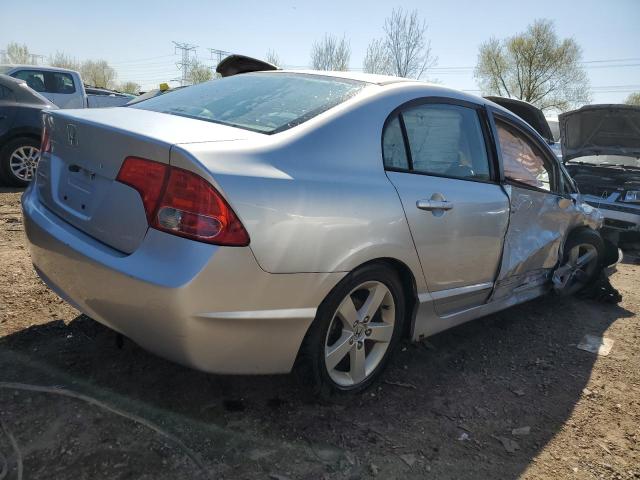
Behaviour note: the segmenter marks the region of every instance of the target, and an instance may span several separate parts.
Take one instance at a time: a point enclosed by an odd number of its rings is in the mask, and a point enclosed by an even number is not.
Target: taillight
[[[153,224],[153,214],[155,213],[169,169],[168,165],[136,157],[128,157],[123,164],[117,176],[116,180],[132,187],[138,191],[141,197],[149,224]]]
[[[41,142],[40,151],[42,153],[50,152],[51,150],[51,146],[49,128],[46,124],[46,122],[44,122],[41,138]]]
[[[189,171],[148,160],[129,156],[123,164],[117,176],[117,180],[134,188],[140,193],[150,226],[159,230],[199,241],[221,245],[234,246],[245,246],[249,244],[249,237],[241,222],[221,195],[203,178]]]

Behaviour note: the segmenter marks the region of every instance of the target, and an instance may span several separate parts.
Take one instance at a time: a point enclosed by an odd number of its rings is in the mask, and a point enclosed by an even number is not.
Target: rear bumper
[[[40,203],[35,189],[29,188],[22,197],[25,229],[34,266],[41,277],[50,288],[85,314],[130,338],[143,347],[159,355],[200,370],[218,373],[245,374],[285,373],[291,370],[300,345],[321,301],[345,273],[269,274],[260,269],[249,248],[220,247],[192,241],[150,229],[138,249],[130,255],[125,255],[98,242],[62,220]]]

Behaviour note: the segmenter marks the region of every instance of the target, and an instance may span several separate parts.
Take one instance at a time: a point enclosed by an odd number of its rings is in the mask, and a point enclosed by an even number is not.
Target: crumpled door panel
[[[571,230],[579,226],[587,226],[598,230],[602,224],[602,216],[599,211],[582,202],[579,198],[571,201],[557,195],[519,187],[508,185],[504,188],[510,200],[510,221],[505,238],[501,265],[492,297],[492,301],[506,297],[519,288],[529,288],[548,281],[552,272],[558,265],[564,241]]]

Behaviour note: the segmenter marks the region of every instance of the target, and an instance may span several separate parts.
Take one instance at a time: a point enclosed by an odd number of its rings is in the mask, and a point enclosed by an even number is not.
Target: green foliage
[[[520,99],[531,103],[543,110],[564,111],[590,102],[590,95],[588,77],[581,65],[581,47],[571,38],[559,39],[552,21],[541,19],[528,26],[526,31],[502,40],[492,38],[481,45],[474,74],[480,85],[483,94],[497,95]]]
[[[132,81],[128,81],[119,85],[118,89],[120,92],[137,95],[140,91],[140,85]]]
[[[80,67],[80,72],[85,84],[100,88],[114,88],[117,75],[114,69],[104,60],[85,60]]]
[[[629,95],[625,101],[626,104],[631,105],[640,106],[640,92],[634,92]]]
[[[202,83],[211,80],[213,77],[213,73],[210,67],[202,63],[195,59],[191,64],[188,74],[188,78],[191,83],[194,84]]]

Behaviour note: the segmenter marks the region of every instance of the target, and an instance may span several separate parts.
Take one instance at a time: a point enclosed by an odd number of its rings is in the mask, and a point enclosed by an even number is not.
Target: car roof
[[[17,103],[33,103],[51,106],[55,108],[54,104],[34,90],[27,86],[27,83],[23,80],[14,78],[4,74],[0,74],[0,85],[10,89],[13,93]]]
[[[37,65],[23,64],[0,64],[0,68],[7,68],[11,70],[18,68],[21,69],[33,70],[52,71],[60,71],[70,73],[77,73],[76,71],[69,69],[57,67]]]

